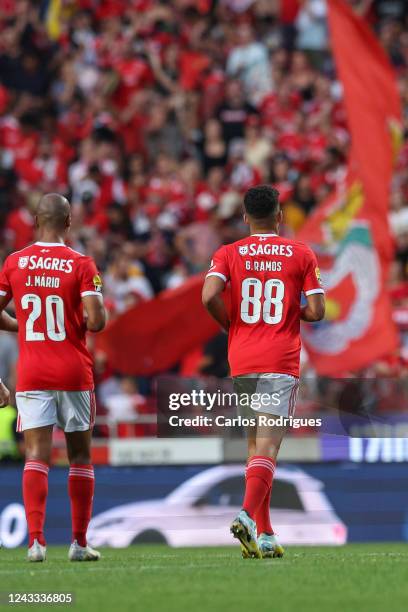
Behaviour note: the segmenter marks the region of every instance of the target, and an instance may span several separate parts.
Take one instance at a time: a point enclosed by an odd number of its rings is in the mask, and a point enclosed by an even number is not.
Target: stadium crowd
[[[72,203],[71,246],[94,257],[103,274],[106,303],[112,318],[165,288],[177,287],[187,276],[206,269],[211,255],[220,244],[241,238],[247,231],[241,220],[241,196],[248,187],[259,182],[273,183],[280,190],[285,219],[284,234],[294,235],[312,210],[325,198],[345,172],[349,138],[341,91],[330,54],[325,0],[69,0],[55,1],[0,0],[0,253],[2,260],[12,250],[20,249],[33,239],[32,211],[42,193],[53,190],[67,195]],[[393,182],[390,219],[398,248],[391,280],[397,320],[403,336],[402,351],[408,356],[408,204],[408,9],[404,1],[349,0],[372,23],[395,68],[404,107],[404,143]],[[133,379],[115,377],[113,366],[96,354],[100,404],[109,412],[119,404],[133,411],[145,403],[149,385],[142,380],[140,390]],[[14,341],[0,334],[1,376],[12,384]],[[215,340],[208,349],[210,357],[222,370],[223,341]]]

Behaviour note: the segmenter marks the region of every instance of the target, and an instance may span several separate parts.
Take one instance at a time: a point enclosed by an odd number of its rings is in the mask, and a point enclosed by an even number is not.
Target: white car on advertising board
[[[136,502],[118,506],[97,515],[92,519],[88,533],[89,542],[94,546],[126,547],[132,544],[152,542],[162,542],[174,547],[191,546],[218,546],[235,544],[228,527],[240,508],[244,485],[244,467],[234,465],[223,465],[204,470],[183,483],[163,499]],[[282,467],[276,469],[271,504],[272,523],[283,545],[343,545],[347,540],[347,528],[334,511],[323,490],[323,483],[299,469]]]

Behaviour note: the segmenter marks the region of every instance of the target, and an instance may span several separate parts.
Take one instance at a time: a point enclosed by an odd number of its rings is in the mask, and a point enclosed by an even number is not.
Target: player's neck
[[[54,232],[50,232],[44,231],[38,233],[37,242],[47,243],[51,243],[54,244],[59,243],[62,245],[66,244],[65,243],[64,237],[60,234]]]
[[[279,234],[279,230],[277,226],[265,228],[267,227],[258,227],[250,225],[250,235],[266,234],[269,235],[273,234],[277,235]]]

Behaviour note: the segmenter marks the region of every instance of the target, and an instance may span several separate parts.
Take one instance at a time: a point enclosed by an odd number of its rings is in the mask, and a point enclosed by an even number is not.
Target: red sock
[[[23,473],[23,496],[29,535],[29,547],[31,547],[36,538],[41,545],[45,545],[44,533],[43,533],[45,517],[47,495],[48,493],[48,478],[49,466],[44,462],[37,460],[26,461]]]
[[[274,533],[271,523],[270,516],[270,502],[272,487],[270,487],[256,514],[255,518],[257,526],[257,532],[258,536],[262,533],[270,534]]]
[[[243,509],[254,519],[272,484],[272,480],[275,467],[275,463],[270,457],[256,456],[252,456],[248,463],[246,473],[246,487],[243,505]]]
[[[261,533],[274,534],[270,519],[270,501],[271,497],[272,485],[268,491],[257,512],[255,516],[255,520],[257,525],[257,531],[258,537]],[[247,478],[247,467],[245,473],[245,482]]]
[[[72,541],[76,540],[80,546],[86,546],[87,543],[86,538],[87,529],[91,518],[94,492],[94,471],[92,465],[72,465],[70,468],[68,482],[68,489],[71,502],[72,532]]]

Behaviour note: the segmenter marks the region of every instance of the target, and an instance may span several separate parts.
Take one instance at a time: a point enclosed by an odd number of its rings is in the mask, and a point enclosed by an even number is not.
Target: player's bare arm
[[[18,331],[18,325],[16,320],[3,310],[6,307],[10,300],[8,296],[0,296],[0,329],[5,331],[16,332]],[[8,405],[10,401],[10,393],[8,389],[4,383],[0,380],[0,408]]]
[[[5,331],[12,332],[18,332],[18,323],[16,319],[9,315],[6,311],[2,311],[0,315],[0,329]]]
[[[104,329],[106,322],[106,313],[101,295],[90,295],[82,297],[85,313],[85,320],[88,331],[95,332],[99,332]]]
[[[8,389],[4,383],[3,383],[0,378],[0,408],[8,405],[10,401],[10,393]]]
[[[205,281],[202,292],[202,303],[212,317],[225,331],[229,330],[230,323],[227,310],[224,302],[222,298],[222,294],[225,288],[225,281],[217,276],[210,276],[205,279]]]
[[[2,304],[2,299],[4,298],[0,298],[0,330],[11,332],[18,332],[18,323],[16,319],[8,314],[7,312],[3,310],[6,304]]]
[[[307,304],[301,308],[301,320],[308,322],[315,322],[319,321],[323,319],[325,314],[325,298],[323,293],[319,293],[306,296]]]

